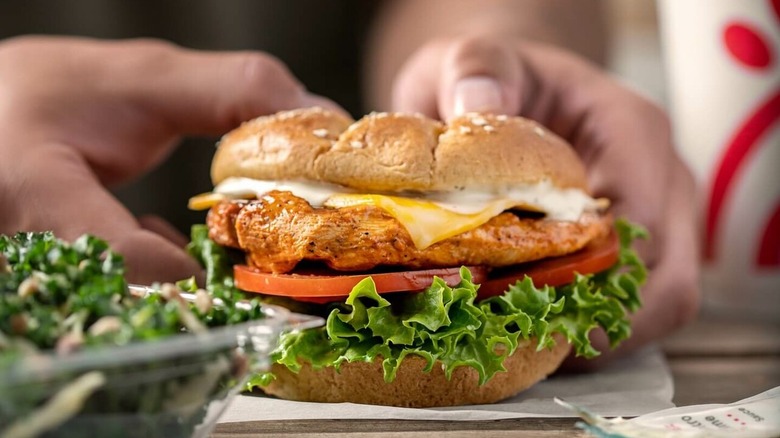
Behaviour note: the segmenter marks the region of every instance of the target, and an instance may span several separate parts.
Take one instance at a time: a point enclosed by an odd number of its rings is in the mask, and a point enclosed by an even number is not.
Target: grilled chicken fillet
[[[265,272],[284,273],[291,271],[302,260],[323,262],[332,269],[346,271],[368,270],[380,266],[394,266],[412,269],[466,265],[505,266],[571,253],[583,247],[591,240],[608,235],[611,225],[611,218],[594,213],[584,213],[578,222],[548,220],[543,218],[526,217],[510,212],[501,213],[480,227],[418,250],[403,225],[381,208],[370,206],[359,206],[340,208],[314,208],[307,201],[288,192],[273,191],[256,200],[235,202],[225,201],[212,208],[207,217],[210,237],[219,244],[245,250],[249,264]]]

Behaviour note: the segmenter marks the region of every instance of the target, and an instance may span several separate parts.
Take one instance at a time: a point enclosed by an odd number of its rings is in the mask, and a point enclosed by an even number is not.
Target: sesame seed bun
[[[576,188],[588,192],[585,168],[575,151],[564,140],[534,121],[519,117],[468,114],[452,120],[440,137],[435,153],[435,166],[433,174],[432,190],[451,190],[459,187],[502,188],[523,184],[532,184],[547,180],[559,188]]]
[[[562,188],[578,188],[588,192],[584,167],[574,150],[563,140],[537,123],[520,117],[469,114],[452,120],[449,125],[418,115],[387,113],[372,113],[355,122],[336,113],[319,108],[283,112],[258,118],[245,123],[222,138],[212,164],[212,180],[216,184],[228,177],[245,177],[264,180],[280,180],[317,181],[336,184],[367,191],[387,192],[398,191],[447,191],[465,188],[498,189],[548,180],[555,186]]]
[[[348,128],[353,121],[337,113],[319,108],[308,108],[277,113],[273,115],[260,117],[246,122],[224,136],[220,141],[212,163],[211,173],[212,181],[216,184],[229,177],[243,177],[264,180],[318,180],[314,167],[316,158],[331,150],[340,134]]]

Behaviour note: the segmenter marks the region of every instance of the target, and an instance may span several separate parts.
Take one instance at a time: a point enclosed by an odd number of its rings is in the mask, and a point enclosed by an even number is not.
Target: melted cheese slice
[[[550,220],[577,221],[583,212],[607,208],[608,200],[594,199],[581,190],[556,188],[548,181],[527,185],[508,188],[497,193],[477,190],[471,190],[403,196],[376,194],[361,194],[344,187],[329,184],[292,181],[263,181],[244,178],[228,178],[214,188],[214,192],[198,195],[190,199],[189,205],[191,209],[207,209],[225,199],[259,198],[271,190],[288,191],[306,200],[315,207],[341,208],[360,205],[369,205],[384,209],[406,228],[417,248],[424,249],[438,242],[479,227],[505,210],[514,208],[545,213]]]
[[[325,207],[340,208],[361,205],[369,205],[379,207],[386,211],[401,223],[409,233],[417,249],[424,249],[438,242],[479,227],[505,210],[516,207],[517,202],[507,199],[496,200],[485,205],[477,212],[469,214],[454,212],[431,201],[393,196],[337,194],[331,197],[325,202]]]

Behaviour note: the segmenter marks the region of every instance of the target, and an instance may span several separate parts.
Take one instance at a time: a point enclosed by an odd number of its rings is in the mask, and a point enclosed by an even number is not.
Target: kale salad
[[[272,348],[279,331],[267,330],[259,342],[252,342],[251,326],[255,324],[271,327],[268,315],[257,300],[247,301],[227,280],[215,285],[212,271],[210,293],[198,289],[192,279],[176,284],[154,285],[155,293],[133,295],[127,281],[122,257],[111,251],[106,242],[91,236],[84,236],[69,244],[46,232],[0,236],[0,437],[67,436],[165,437],[191,436],[204,421],[209,403],[224,400],[240,390],[253,364],[253,351]],[[249,339],[245,344],[237,346],[237,339]]]

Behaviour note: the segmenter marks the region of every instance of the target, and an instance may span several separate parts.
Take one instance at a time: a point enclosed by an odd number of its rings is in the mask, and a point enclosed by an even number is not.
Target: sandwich
[[[373,113],[357,121],[327,110],[315,108],[287,111],[249,121],[221,138],[211,168],[214,191],[191,198],[190,208],[209,209],[205,226],[193,231],[193,248],[212,275],[220,269],[228,275],[216,282],[328,318],[325,327],[283,335],[270,372],[253,380],[268,394],[291,400],[361,403],[419,407],[490,403],[510,397],[552,374],[570,352],[589,357],[599,354],[589,342],[589,332],[600,327],[614,346],[630,335],[628,313],[640,307],[639,288],[647,272],[629,244],[644,233],[641,228],[611,217],[608,200],[596,198],[589,192],[584,165],[568,143],[536,122],[519,117],[471,113],[444,124],[417,114]],[[237,263],[227,268],[215,267],[232,259]]]

